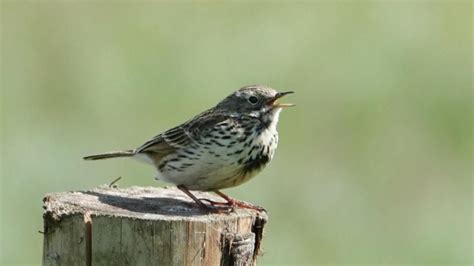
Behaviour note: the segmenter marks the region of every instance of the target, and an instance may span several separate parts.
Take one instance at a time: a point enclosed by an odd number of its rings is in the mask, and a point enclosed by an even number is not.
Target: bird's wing
[[[198,139],[199,137],[207,135],[210,131],[214,130],[215,126],[224,121],[233,119],[228,115],[217,113],[204,113],[203,115],[199,116],[192,120],[190,122],[187,127],[187,131],[192,135],[194,139]]]
[[[164,156],[180,148],[182,148],[190,144],[200,136],[206,133],[213,128],[213,126],[229,118],[230,117],[220,114],[214,114],[211,112],[207,111],[186,122],[181,125],[168,130],[156,136],[135,150],[136,153],[152,152],[162,154]]]

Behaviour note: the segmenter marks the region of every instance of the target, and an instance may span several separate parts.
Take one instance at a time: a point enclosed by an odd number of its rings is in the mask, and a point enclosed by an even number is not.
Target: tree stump
[[[102,186],[89,191],[68,192],[48,194],[44,199],[44,238],[43,265],[255,265],[263,234],[263,228],[267,220],[266,214],[244,209],[237,209],[233,212],[221,214],[207,212],[201,209],[178,189],[143,187],[133,187],[124,189]],[[216,196],[206,193],[193,192],[200,198],[219,200]]]

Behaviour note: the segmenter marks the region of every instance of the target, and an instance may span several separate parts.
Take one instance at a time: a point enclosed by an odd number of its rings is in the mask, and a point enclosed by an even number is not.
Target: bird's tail
[[[109,152],[101,154],[87,156],[82,158],[85,160],[96,160],[112,158],[123,157],[131,157],[135,155],[135,152],[132,150],[126,150],[124,151],[119,151]]]

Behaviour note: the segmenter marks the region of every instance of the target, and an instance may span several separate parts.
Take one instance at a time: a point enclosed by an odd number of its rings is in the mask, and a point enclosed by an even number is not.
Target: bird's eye
[[[258,98],[254,96],[250,96],[248,99],[248,101],[252,104],[256,104],[258,102]]]

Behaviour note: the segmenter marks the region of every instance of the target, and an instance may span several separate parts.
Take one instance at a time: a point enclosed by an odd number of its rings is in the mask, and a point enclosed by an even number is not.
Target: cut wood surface
[[[102,186],[88,191],[66,192],[48,194],[44,199],[44,240],[43,265],[254,265],[260,249],[264,226],[267,220],[266,214],[240,208],[228,213],[210,213],[200,208],[182,192],[174,188],[134,187],[124,189]],[[193,192],[200,198],[206,198],[219,201],[218,197],[208,193]]]

